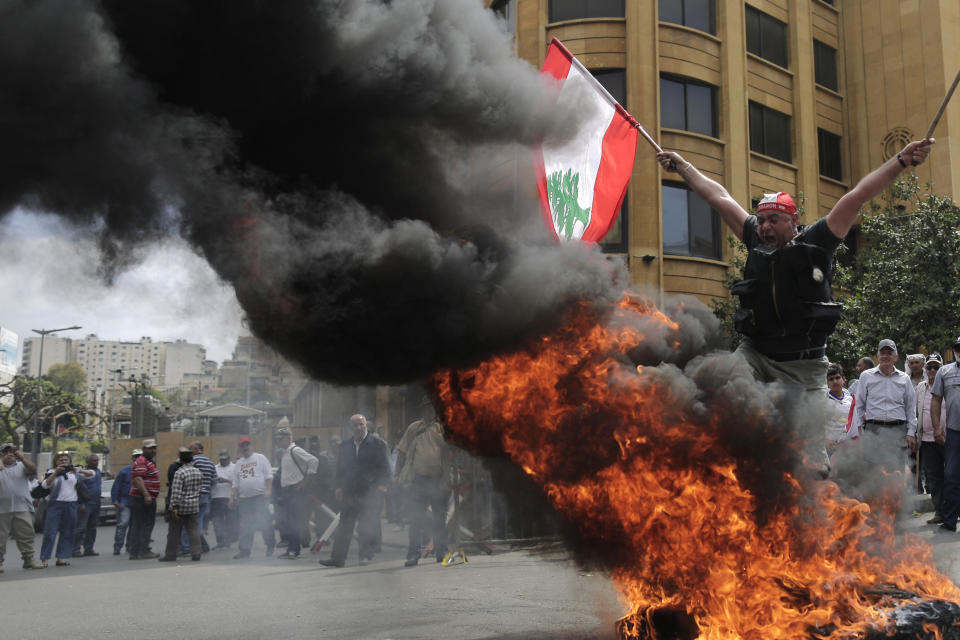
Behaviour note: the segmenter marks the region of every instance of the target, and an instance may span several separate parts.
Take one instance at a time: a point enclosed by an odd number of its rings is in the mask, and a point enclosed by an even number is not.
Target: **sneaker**
[[[941,515],[936,515],[932,518],[930,519],[925,523],[930,524],[940,524],[944,522],[944,520]]]
[[[409,558],[405,561],[404,566],[408,567],[417,566],[419,559],[418,557],[411,557],[413,558]]]
[[[45,568],[43,564],[36,563],[33,559],[23,560],[23,566],[22,564],[23,569],[37,569],[37,570]]]
[[[318,561],[318,564],[329,567],[341,568],[345,565],[341,562],[337,562],[332,559],[322,559]]]
[[[294,560],[299,558],[299,553],[292,553],[288,551],[284,553],[277,556],[280,559],[294,559]]]

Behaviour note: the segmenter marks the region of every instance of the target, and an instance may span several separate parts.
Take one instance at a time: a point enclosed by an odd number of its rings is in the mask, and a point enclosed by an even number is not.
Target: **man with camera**
[[[12,442],[0,446],[0,461],[3,465],[0,469],[0,573],[3,573],[3,563],[8,537],[12,536],[21,554],[24,569],[38,569],[43,567],[34,562],[34,532],[33,503],[30,494],[29,478],[36,474],[36,465],[24,457]]]

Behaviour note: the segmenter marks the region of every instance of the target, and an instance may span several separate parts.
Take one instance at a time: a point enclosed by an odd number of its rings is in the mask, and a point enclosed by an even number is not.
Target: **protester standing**
[[[211,489],[217,477],[216,466],[210,459],[203,454],[204,449],[201,441],[194,441],[188,446],[193,455],[192,465],[202,473],[202,482],[199,499],[199,510],[197,516],[202,552],[209,552],[209,546],[203,534],[204,525],[209,517],[211,496]],[[182,528],[181,538],[181,553],[188,553],[190,542],[186,528]]]
[[[215,549],[228,547],[237,540],[237,523],[236,510],[229,507],[235,470],[235,466],[230,457],[228,450],[220,449],[216,469],[217,477],[211,488],[211,516],[217,542]]]
[[[933,384],[930,415],[936,441],[945,446],[944,454],[945,462],[943,495],[941,503],[941,514],[944,520],[939,526],[944,530],[955,532],[960,509],[960,336],[953,345],[954,361],[940,368]],[[941,421],[941,408],[946,405],[946,422]]]
[[[278,447],[283,449],[280,466],[280,490],[284,513],[281,518],[282,534],[287,542],[287,551],[278,557],[286,559],[293,559],[299,557],[301,549],[301,540],[304,530],[308,528],[308,519],[310,504],[310,496],[308,487],[316,477],[319,459],[294,443],[291,430],[285,426],[277,430],[276,442]]]
[[[167,542],[164,555],[158,559],[162,562],[174,562],[177,558],[182,533],[186,532],[189,542],[189,552],[193,561],[200,561],[202,551],[199,526],[200,497],[203,480],[203,473],[193,465],[194,453],[190,448],[180,447],[178,454],[180,465],[175,473],[171,485]]]
[[[0,461],[3,465],[0,469],[0,573],[4,572],[3,565],[8,539],[11,535],[20,552],[24,569],[40,569],[46,566],[34,562],[34,511],[30,488],[30,478],[36,474],[36,466],[24,457],[14,444],[6,443],[0,449]]]
[[[114,480],[111,490],[111,500],[116,512],[116,527],[114,539],[113,555],[119,555],[125,546],[129,552],[128,536],[130,521],[130,491],[132,487],[132,463],[120,469]],[[135,449],[131,452],[132,462],[136,460],[142,453],[142,449]]]
[[[156,500],[161,488],[159,472],[154,462],[157,450],[156,439],[145,439],[142,444],[142,454],[134,461],[131,472],[132,480],[130,495],[131,520],[128,545],[131,560],[152,559],[159,555],[151,551],[150,542],[156,518]]]
[[[73,550],[73,539],[75,535],[78,495],[76,490],[79,476],[88,477],[93,472],[73,467],[69,453],[59,452],[55,459],[55,468],[48,471],[42,483],[44,487],[50,491],[44,525],[44,532],[41,549],[40,560],[44,567],[54,552],[54,546],[56,542],[56,566],[69,566]]]
[[[234,559],[248,558],[251,554],[254,531],[259,530],[266,546],[266,557],[272,556],[276,540],[270,518],[268,506],[270,498],[273,473],[269,460],[262,454],[253,451],[250,437],[241,437],[238,442],[241,454],[236,463],[230,507],[237,509],[239,529],[239,549]]]
[[[942,501],[945,463],[943,445],[937,442],[934,436],[933,422],[931,417],[932,389],[937,373],[943,364],[939,354],[935,353],[929,356],[925,364],[926,379],[916,387],[916,404],[917,426],[915,433],[908,430],[907,439],[911,451],[915,454],[919,451],[925,486],[931,495],[936,514],[926,524],[939,524],[943,522],[942,511]],[[940,423],[946,423],[946,407],[941,405]]]
[[[78,481],[83,482],[85,499],[78,502],[78,514],[73,546],[73,557],[94,556],[100,555],[94,549],[100,515],[102,484],[102,476],[99,466],[99,456],[95,454],[89,454],[85,460],[87,470],[92,471],[93,475],[87,478],[82,478]]]

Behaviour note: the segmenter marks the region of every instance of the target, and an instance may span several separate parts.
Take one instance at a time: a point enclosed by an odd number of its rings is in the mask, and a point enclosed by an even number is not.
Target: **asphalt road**
[[[35,571],[21,570],[15,545],[8,543],[6,573],[0,576],[0,602],[4,611],[2,630],[3,639],[72,638],[255,638],[393,640],[431,638],[501,640],[572,640],[613,637],[613,622],[624,612],[608,577],[579,570],[557,545],[543,544],[527,549],[496,548],[494,555],[468,553],[469,563],[445,567],[430,561],[410,569],[403,566],[407,534],[384,522],[384,551],[368,566],[358,567],[355,545],[344,569],[322,568],[315,560],[328,555],[328,550],[293,561],[266,557],[258,537],[250,560],[232,560],[235,549],[212,551],[199,562],[162,563],[111,556],[113,526],[100,527],[97,544],[100,557],[72,559],[72,566]],[[931,543],[939,569],[960,583],[960,537],[924,523],[931,513],[915,517],[905,512],[899,527]],[[166,527],[158,520],[154,550],[162,550]]]

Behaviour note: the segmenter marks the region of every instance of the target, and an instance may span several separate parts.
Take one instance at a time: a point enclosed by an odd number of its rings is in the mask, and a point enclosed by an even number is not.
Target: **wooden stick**
[[[641,134],[652,146],[660,154],[663,150],[652,137],[638,121],[635,125]],[[960,76],[957,77],[960,78]]]
[[[960,72],[959,70],[956,76],[948,90],[925,135],[924,139],[930,138],[943,114],[947,105],[951,98],[960,80]]]

